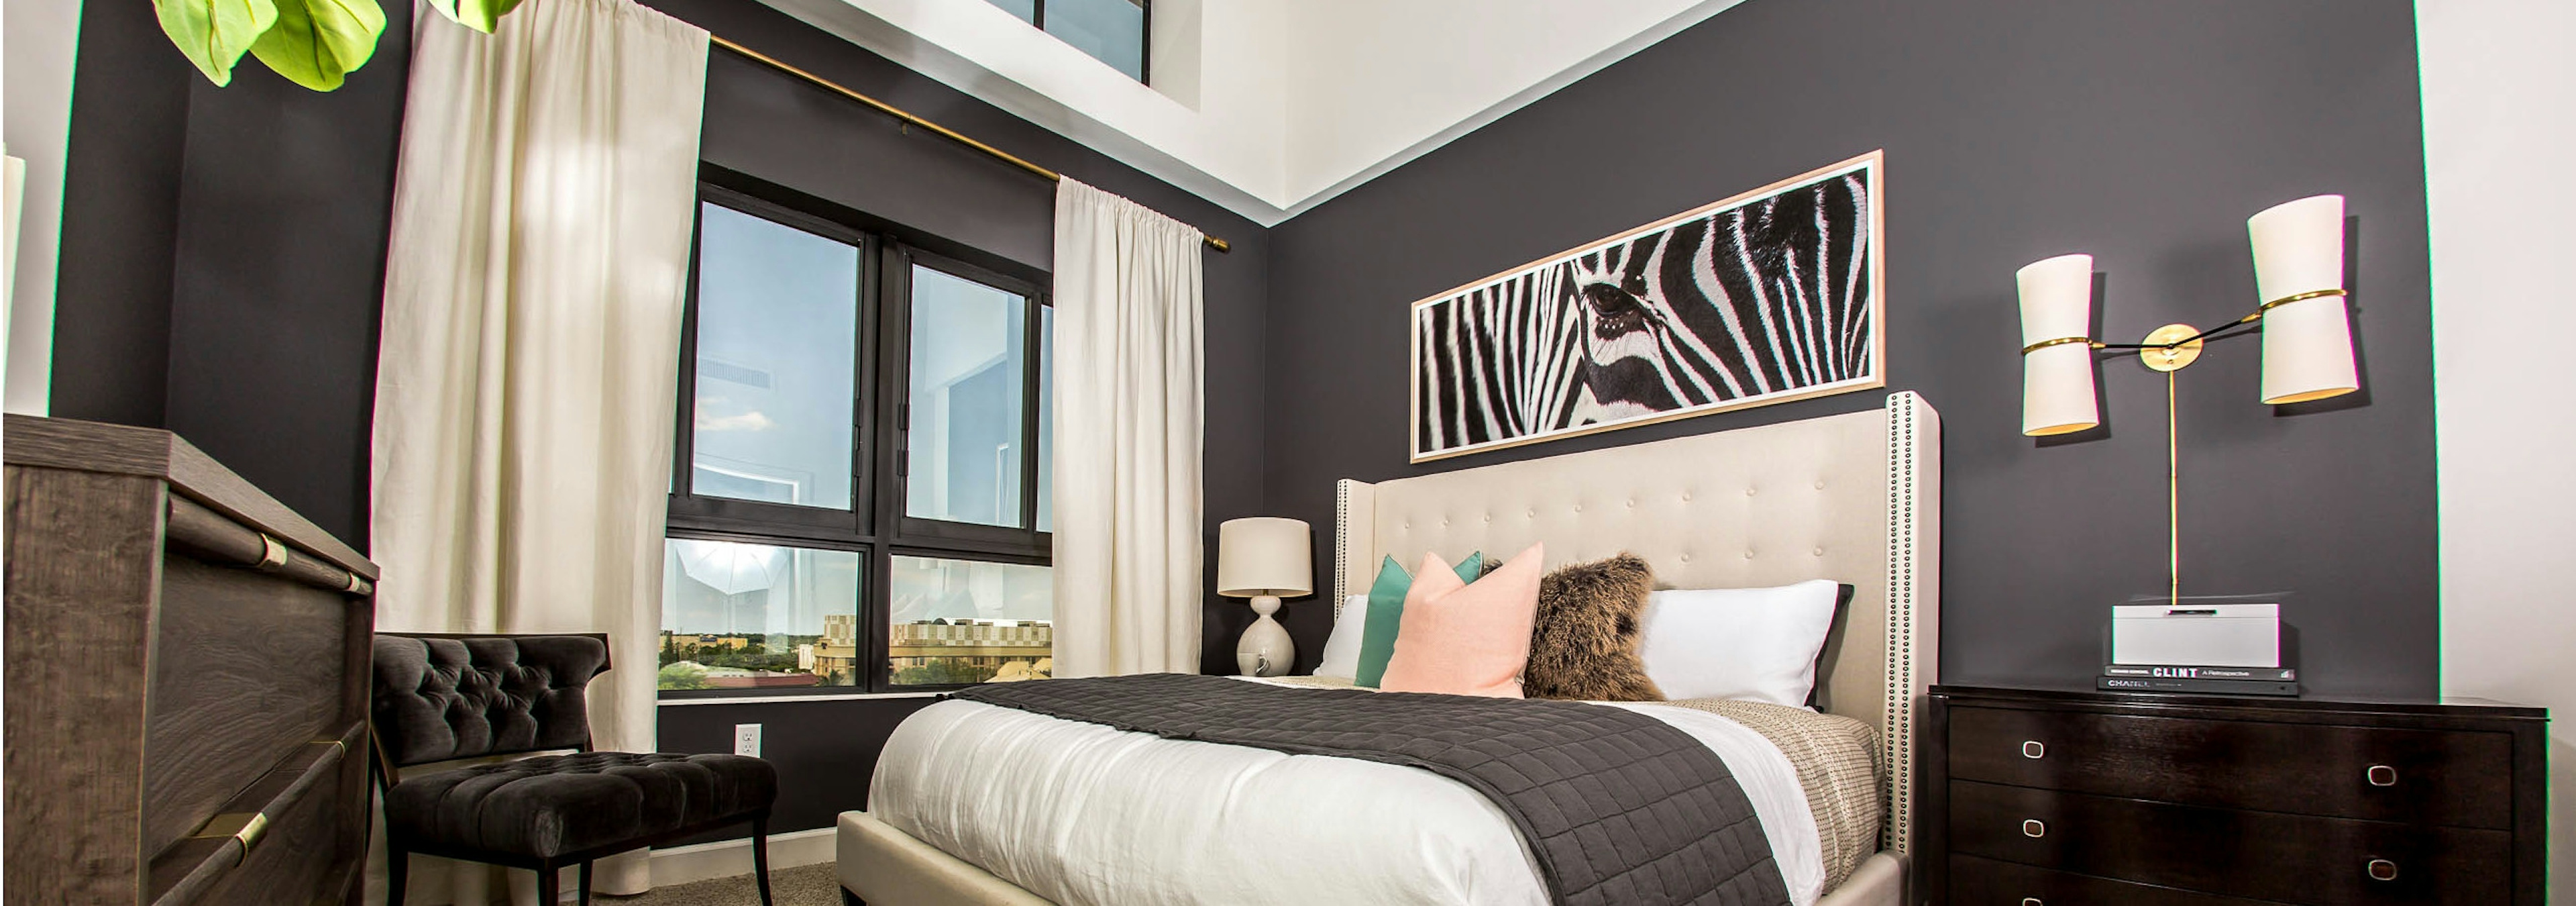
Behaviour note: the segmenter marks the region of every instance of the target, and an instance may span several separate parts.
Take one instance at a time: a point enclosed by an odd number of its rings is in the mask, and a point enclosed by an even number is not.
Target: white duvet
[[[1158,737],[968,701],[947,700],[929,706],[899,725],[876,764],[868,811],[896,829],[1063,906],[1149,906],[1193,904],[1543,904],[1549,901],[1532,858],[1503,813],[1485,797],[1459,782],[1414,767]],[[1713,750],[1739,781],[1759,818],[1795,906],[1813,906],[1825,875],[1815,821],[1790,761],[1758,733],[1712,713],[1650,704],[1621,704],[1684,731]]]

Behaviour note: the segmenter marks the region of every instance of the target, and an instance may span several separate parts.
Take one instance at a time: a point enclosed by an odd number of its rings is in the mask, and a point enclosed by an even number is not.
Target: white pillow
[[[1350,595],[1339,614],[1321,655],[1321,660],[1313,675],[1355,679],[1368,610],[1368,595]]]
[[[1669,699],[1725,698],[1805,708],[1813,685],[1816,660],[1831,628],[1841,590],[1837,582],[1822,579],[1769,588],[1652,591],[1641,625],[1639,651],[1643,669]]]

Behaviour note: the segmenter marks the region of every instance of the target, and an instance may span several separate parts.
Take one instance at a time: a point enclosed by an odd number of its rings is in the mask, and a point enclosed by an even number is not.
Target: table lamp
[[[1289,633],[1271,616],[1281,607],[1280,597],[1312,594],[1311,528],[1301,520],[1271,517],[1230,519],[1220,525],[1218,578],[1218,593],[1230,597],[1249,597],[1258,619],[1246,629],[1237,647],[1238,665],[1243,675],[1274,676],[1286,673],[1294,662],[1296,648]]]

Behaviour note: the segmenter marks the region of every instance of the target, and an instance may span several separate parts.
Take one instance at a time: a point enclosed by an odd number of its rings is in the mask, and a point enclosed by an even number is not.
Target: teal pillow
[[[1368,606],[1354,683],[1359,686],[1374,688],[1379,686],[1392,654],[1400,625],[1405,598],[1412,582],[1412,576],[1389,555],[1383,559],[1381,568],[1368,593]],[[1483,574],[1483,559],[1480,553],[1472,553],[1453,568],[1462,581],[1472,582]]]

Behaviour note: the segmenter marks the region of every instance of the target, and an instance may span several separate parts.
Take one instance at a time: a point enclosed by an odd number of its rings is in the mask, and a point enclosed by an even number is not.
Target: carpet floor
[[[593,899],[594,906],[757,906],[759,899],[751,874],[663,887],[633,897],[599,896]],[[842,906],[834,863],[827,863],[771,871],[773,906]]]

